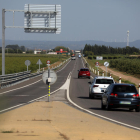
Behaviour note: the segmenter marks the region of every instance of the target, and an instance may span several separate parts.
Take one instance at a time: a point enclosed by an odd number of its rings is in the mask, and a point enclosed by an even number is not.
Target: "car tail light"
[[[100,85],[95,85],[92,87],[98,87]]]
[[[118,97],[118,94],[114,93],[111,93],[110,96],[114,97]]]
[[[139,98],[139,94],[135,94],[134,93],[133,98]]]

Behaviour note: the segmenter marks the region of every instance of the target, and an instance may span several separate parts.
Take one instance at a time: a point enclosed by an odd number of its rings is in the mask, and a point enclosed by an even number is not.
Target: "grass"
[[[30,72],[36,72],[38,68],[39,70],[39,65],[36,64],[39,59],[41,60],[42,64],[41,63],[40,68],[46,67],[46,61],[49,60],[51,61],[51,65],[52,64],[58,61],[62,62],[67,59],[69,58],[69,56],[57,55],[52,55],[40,54],[34,55],[36,54],[6,54],[5,57],[5,74],[10,74],[15,73],[22,72],[27,70],[27,66],[25,65],[25,61],[28,60],[30,60],[31,64],[29,65],[28,69],[32,71]],[[0,76],[2,73],[2,58],[0,53]]]
[[[15,133],[11,130],[7,130],[9,131],[1,131],[1,133]]]
[[[104,63],[105,61],[110,62],[110,60],[96,60],[94,59],[92,60],[85,58],[90,66],[93,68],[94,68],[94,71],[96,68],[96,75],[97,73],[97,67],[95,67],[95,62],[97,62],[98,61],[100,65],[100,66],[104,66]],[[131,82],[128,80],[126,80],[122,78],[121,81],[122,83],[126,83],[135,85],[138,91],[138,85],[134,84],[136,83]],[[117,84],[119,81],[119,76],[118,76],[111,74],[111,78],[112,76],[114,80]],[[98,67],[100,77],[101,75],[102,77],[103,70]],[[107,76],[110,76],[110,73],[107,73]],[[104,72],[104,75],[106,75],[106,72]],[[120,72],[117,70],[116,70],[116,71]],[[115,71],[114,68],[113,70]]]

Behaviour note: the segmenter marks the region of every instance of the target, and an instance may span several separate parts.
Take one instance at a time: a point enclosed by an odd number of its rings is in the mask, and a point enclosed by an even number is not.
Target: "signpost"
[[[42,64],[41,60],[39,59],[37,62],[37,63],[39,66],[39,73],[40,71],[40,64]]]
[[[106,68],[106,77],[107,75],[107,68],[109,65],[110,64],[106,61],[105,63],[104,61],[104,65]]]
[[[48,85],[49,89],[48,87],[48,103],[50,100],[50,85],[54,84],[57,80],[57,73],[56,75],[55,71],[49,69],[43,73],[42,78],[43,82],[47,85]]]
[[[25,4],[24,9],[25,10],[10,10],[2,9],[2,75],[5,75],[5,29],[8,28],[24,28],[24,31],[27,33],[43,33],[56,34],[60,34],[61,32],[61,5],[41,5],[29,4]],[[24,12],[24,26],[15,26],[15,12]],[[11,26],[5,26],[5,12],[12,12],[13,14],[13,25]]]
[[[28,59],[27,61],[26,59],[25,64],[27,66],[27,70],[28,72],[28,67],[31,63]]]

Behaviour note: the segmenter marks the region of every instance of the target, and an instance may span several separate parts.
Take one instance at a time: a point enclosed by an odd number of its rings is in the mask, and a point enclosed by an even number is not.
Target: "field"
[[[95,62],[99,61],[97,62],[99,62],[99,66],[98,69],[101,76],[103,71],[104,70],[100,69],[100,66],[104,66],[104,62],[106,61],[109,62],[109,67],[115,71],[117,72],[117,71],[119,72],[120,71],[124,73],[124,75],[129,75],[140,79],[140,59],[128,59],[126,58],[112,59],[98,60],[94,59],[90,59],[86,58],[87,61],[89,65],[93,68],[97,70],[97,67],[95,66]],[[135,85],[135,83],[132,83],[130,78],[130,81],[123,79],[122,78],[122,82],[125,83],[130,83]],[[111,74],[111,75],[115,80],[117,82],[119,81],[119,77]],[[107,76],[110,76],[110,73],[107,73]]]
[[[68,56],[58,55],[52,55],[40,54],[34,55],[36,54],[5,54],[5,74],[9,74],[13,73],[22,72],[27,70],[27,66],[25,65],[25,61],[28,60],[30,60],[31,64],[32,65],[28,66],[28,70],[31,70],[31,72],[35,72],[38,68],[39,70],[39,65],[36,64],[39,59],[41,60],[42,64],[41,66],[40,64],[40,68],[46,67],[46,61],[49,60],[51,61],[51,65],[52,64],[58,61],[62,61],[61,62],[68,58]],[[2,54],[0,54],[0,75],[2,75]]]

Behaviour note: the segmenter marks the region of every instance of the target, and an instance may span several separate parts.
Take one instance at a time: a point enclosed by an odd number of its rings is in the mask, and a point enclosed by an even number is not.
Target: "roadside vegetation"
[[[25,65],[25,61],[28,60],[30,60],[31,63],[29,67],[28,65],[28,70],[31,70],[31,72],[35,72],[39,67],[40,66],[36,64],[39,59],[41,60],[42,64],[41,63],[40,68],[46,67],[46,61],[49,60],[51,61],[51,65],[52,64],[58,61],[62,61],[61,62],[67,59],[69,56],[65,55],[67,56],[61,55],[54,55],[38,54],[5,54],[5,74],[9,74],[14,73],[22,72],[27,70],[27,66]],[[0,76],[2,73],[2,57],[1,55],[3,54],[0,54]]]

